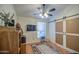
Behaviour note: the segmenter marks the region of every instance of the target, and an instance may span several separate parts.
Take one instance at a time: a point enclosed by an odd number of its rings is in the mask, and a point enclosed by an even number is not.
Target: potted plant
[[[4,25],[7,26],[8,26],[9,21],[12,19],[13,19],[14,13],[10,18],[10,13],[6,13],[3,11],[4,12],[0,12],[0,20],[1,18],[4,22]]]

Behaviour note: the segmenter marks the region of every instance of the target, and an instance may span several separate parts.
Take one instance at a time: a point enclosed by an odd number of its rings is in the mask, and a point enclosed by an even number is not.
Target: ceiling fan
[[[46,17],[46,18],[50,16],[54,16],[52,14],[52,12],[56,10],[55,8],[49,9],[51,10],[46,10],[47,6],[46,8],[47,4],[42,4],[41,7],[36,8],[39,10],[37,11],[40,11],[39,17],[40,15],[42,18]]]

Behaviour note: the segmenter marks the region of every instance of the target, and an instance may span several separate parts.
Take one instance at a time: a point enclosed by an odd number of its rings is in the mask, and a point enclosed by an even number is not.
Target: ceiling
[[[42,4],[16,4],[14,5],[13,5],[17,15],[22,17],[33,16],[31,17],[42,18],[40,17],[38,16],[40,15],[34,15],[36,14],[34,13],[39,14],[39,10],[36,9],[40,7],[41,7]],[[53,14],[53,16],[57,14],[61,11],[66,7],[69,5],[63,4],[65,5],[59,4],[46,4],[46,11],[47,11],[52,8],[55,8],[56,10],[50,14]]]

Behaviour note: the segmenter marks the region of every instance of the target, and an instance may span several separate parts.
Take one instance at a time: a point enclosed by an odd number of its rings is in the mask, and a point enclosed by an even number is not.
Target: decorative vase
[[[9,26],[8,25],[6,21],[5,23],[5,27]]]
[[[5,27],[9,26],[8,25],[9,20],[7,18],[4,22]]]

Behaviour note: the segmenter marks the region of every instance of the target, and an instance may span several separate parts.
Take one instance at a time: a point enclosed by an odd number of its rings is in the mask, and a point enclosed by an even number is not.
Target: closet
[[[79,16],[77,15],[78,16],[67,17],[69,18],[64,18],[60,20],[57,20],[56,23],[56,43],[64,47],[76,52],[79,52]]]
[[[19,53],[19,39],[18,32],[16,32],[15,28],[9,27],[0,27],[0,53],[13,53],[11,54]]]

